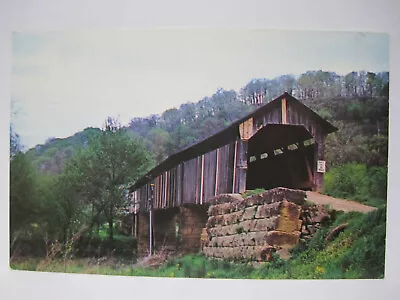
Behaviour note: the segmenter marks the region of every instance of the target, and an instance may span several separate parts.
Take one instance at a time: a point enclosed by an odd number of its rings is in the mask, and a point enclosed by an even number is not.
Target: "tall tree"
[[[156,161],[156,163],[160,163],[170,155],[173,154],[168,151],[171,140],[170,134],[166,131],[160,128],[153,128],[148,134],[148,148],[152,153]]]
[[[109,227],[109,238],[113,240],[114,230],[113,224],[115,220],[127,205],[127,199],[125,196],[125,191],[126,185],[132,183],[145,173],[153,164],[152,158],[145,149],[143,144],[129,136],[116,119],[108,118],[105,122],[101,135],[86,149],[76,156],[76,157],[69,165],[67,169],[67,178],[75,178],[70,187],[70,191],[78,190],[80,196],[84,199],[87,206],[91,212],[91,221],[89,226],[96,224],[99,220],[103,219],[107,220]],[[78,198],[72,197],[69,207],[76,208],[75,204]]]
[[[10,232],[13,233],[29,224],[34,219],[36,206],[35,203],[35,174],[33,169],[27,159],[25,154],[21,152],[13,153],[10,163]]]
[[[21,147],[19,139],[19,135],[13,130],[13,127],[11,123],[10,125],[10,158],[11,158],[21,151]]]

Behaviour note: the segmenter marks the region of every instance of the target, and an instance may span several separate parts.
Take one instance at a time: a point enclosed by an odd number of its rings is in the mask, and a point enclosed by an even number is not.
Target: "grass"
[[[265,189],[260,188],[258,189],[250,190],[246,190],[245,192],[241,194],[244,199],[250,196],[260,194],[266,191],[265,190]]]
[[[381,208],[368,214],[354,213],[339,213],[330,225],[319,230],[315,236],[306,243],[300,244],[292,251],[292,259],[285,261],[275,256],[272,262],[261,263],[256,266],[249,262],[236,263],[220,260],[208,259],[201,255],[188,255],[170,260],[160,267],[154,269],[141,267],[134,267],[130,262],[112,262],[101,264],[85,259],[68,260],[65,264],[62,260],[54,260],[48,265],[41,268],[39,259],[28,259],[21,261],[13,261],[10,265],[11,269],[56,272],[97,274],[131,276],[205,278],[282,279],[297,279],[384,278],[386,220],[386,208]],[[332,241],[326,243],[325,238],[333,228],[343,223],[349,223],[348,227]]]

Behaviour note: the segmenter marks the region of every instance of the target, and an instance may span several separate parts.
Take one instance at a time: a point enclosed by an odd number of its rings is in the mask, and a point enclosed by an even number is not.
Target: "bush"
[[[131,258],[133,257],[136,258],[137,250],[137,241],[135,238],[128,236],[122,236],[116,235],[113,240],[103,239],[97,236],[93,237],[85,236],[81,237],[75,247],[75,255],[82,257],[98,257],[111,255],[115,255],[120,257]]]
[[[351,278],[383,278],[385,265],[386,210],[385,206],[366,214],[355,212],[338,214],[335,219],[328,226],[321,229],[300,249],[296,248],[292,253],[292,258],[288,260],[283,260],[275,253],[272,261],[261,263],[255,266],[251,263],[231,262],[224,260],[208,259],[202,255],[186,255],[182,257],[169,260],[166,264],[157,268],[132,268],[132,266],[104,267],[85,271],[84,264],[73,263],[65,269],[65,262],[59,260],[46,267],[44,271],[96,273],[111,275],[125,275],[163,277],[219,278],[292,279],[328,279]],[[36,270],[38,261],[26,262],[16,262],[11,263],[11,268]],[[337,225],[348,222],[347,228],[332,240],[326,242],[326,237]],[[128,237],[126,239],[112,242],[97,240],[106,249],[118,249],[118,243],[122,243],[127,247]]]
[[[33,257],[37,258],[46,256],[46,244],[44,240],[41,236],[37,235],[33,235],[31,236],[22,236],[17,238],[10,248],[10,254],[19,257]]]
[[[324,177],[325,183],[325,193],[335,197],[345,198],[365,202],[372,200],[386,201],[387,179],[387,167],[372,167],[368,168],[363,164],[350,163],[352,164],[347,164],[333,168],[326,173]]]
[[[368,175],[370,183],[369,188],[371,196],[378,199],[386,200],[387,196],[387,176],[388,168],[386,167],[373,167],[368,170]]]

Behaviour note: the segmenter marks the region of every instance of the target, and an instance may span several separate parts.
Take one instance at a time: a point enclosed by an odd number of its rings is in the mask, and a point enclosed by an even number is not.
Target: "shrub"
[[[338,214],[328,227],[323,227],[307,242],[299,249],[294,249],[292,258],[288,260],[281,260],[276,252],[273,256],[273,261],[262,263],[255,267],[250,263],[234,263],[224,260],[208,259],[201,255],[188,255],[168,261],[165,265],[155,269],[149,268],[115,267],[111,268],[107,266],[96,269],[84,270],[84,264],[80,265],[73,261],[65,268],[63,260],[56,261],[43,269],[47,271],[97,273],[103,274],[166,277],[219,278],[291,279],[289,278],[306,279],[370,278],[383,278],[385,263],[386,210],[386,209],[386,206],[366,214],[354,212]],[[36,270],[38,261],[30,262],[12,262],[10,266],[16,269],[25,269]],[[343,223],[348,223],[347,228],[331,241],[325,241],[326,236],[338,225]]]
[[[387,174],[388,170],[387,167],[371,167],[368,171],[368,175],[370,183],[369,188],[371,196],[371,197],[384,200],[386,201],[387,193]]]
[[[352,164],[347,164],[333,168],[326,173],[324,177],[325,183],[325,193],[332,196],[337,197],[357,200],[361,202],[365,202],[377,199],[381,201],[381,202],[386,200],[387,181],[387,167],[372,167],[368,168],[363,164],[350,163]]]
[[[46,257],[46,244],[43,238],[39,235],[33,235],[31,236],[22,236],[16,239],[10,248],[10,254],[15,255],[21,257]]]
[[[126,236],[115,235],[114,240],[104,239],[98,236],[91,237],[87,236],[81,237],[78,242],[75,246],[75,254],[82,257],[106,256],[112,254],[122,257],[129,258],[136,258],[137,241],[134,237]]]

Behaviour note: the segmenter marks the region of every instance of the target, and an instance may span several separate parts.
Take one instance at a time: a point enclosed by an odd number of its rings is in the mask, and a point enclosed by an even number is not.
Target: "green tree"
[[[165,159],[172,153],[169,153],[168,149],[169,143],[170,145],[171,139],[170,134],[166,131],[160,128],[153,128],[148,134],[148,143],[149,143],[148,147],[153,154],[154,157],[156,161],[156,163],[160,163]]]
[[[125,187],[136,180],[146,172],[153,164],[152,158],[145,149],[143,144],[129,136],[116,119],[108,118],[105,123],[101,134],[91,145],[76,155],[68,165],[62,178],[67,184],[62,194],[68,201],[61,201],[67,205],[63,208],[66,213],[65,228],[71,228],[73,220],[81,220],[80,223],[84,223],[90,228],[102,220],[106,220],[109,226],[109,239],[113,239],[114,231],[114,223],[116,219],[123,211],[127,204],[127,199],[125,195]]]
[[[22,152],[13,153],[10,163],[10,232],[12,233],[24,228],[31,222],[33,221],[36,214],[35,195],[35,172]]]
[[[347,96],[352,97],[352,96],[356,96],[358,95],[357,91],[358,83],[358,73],[356,72],[349,72],[351,73],[346,74],[344,78],[345,85]]]
[[[21,148],[21,146],[19,140],[19,136],[13,129],[12,125],[10,125],[10,158],[11,158],[19,152],[20,152]]]

